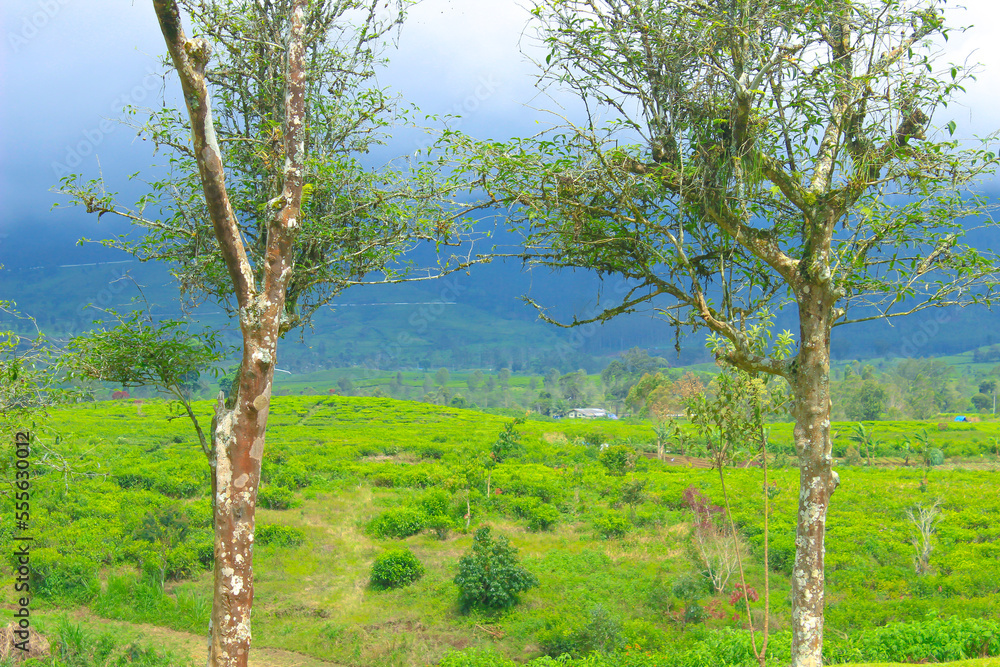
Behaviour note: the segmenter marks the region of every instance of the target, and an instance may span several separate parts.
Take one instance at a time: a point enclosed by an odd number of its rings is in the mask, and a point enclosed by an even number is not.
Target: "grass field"
[[[527,421],[520,427],[522,451],[488,472],[483,458],[507,419],[473,411],[377,398],[277,397],[272,410],[260,497],[271,506],[259,508],[255,574],[254,647],[277,655],[301,654],[320,665],[433,665],[449,652],[492,651],[522,662],[564,646],[572,652],[600,629],[618,644],[657,655],[718,656],[745,641],[745,612],[730,602],[737,579],[732,576],[720,592],[711,591],[693,547],[685,489],[694,489],[714,504],[722,504],[718,472],[633,457],[631,467],[616,471],[598,447],[603,443],[648,450],[653,430],[642,422]],[[210,604],[211,539],[207,465],[185,420],[173,419],[165,403],[118,401],[57,410],[38,429],[32,509],[34,604],[42,618],[86,613],[86,622],[113,619],[126,635],[141,623],[188,637],[204,633]],[[1000,600],[997,462],[990,453],[977,451],[968,470],[953,459],[937,468],[838,466],[842,481],[827,518],[828,659],[841,662],[866,646],[883,646],[864,634],[898,626],[909,632],[945,632],[944,618],[999,620]],[[521,595],[521,604],[504,613],[461,612],[454,580],[459,558],[470,550],[474,529],[484,525],[508,537],[540,584]],[[775,663],[788,648],[789,572],[793,552],[798,470],[788,467],[770,470],[772,509],[769,542]],[[733,516],[745,544],[749,587],[763,591],[762,470],[726,470]],[[952,426],[940,432],[934,422],[879,422],[876,433],[887,441],[927,428],[936,445],[949,452],[978,447],[998,435],[995,421]],[[367,583],[374,557],[399,545],[408,549],[424,564],[424,577],[401,589],[376,592]],[[433,502],[443,507],[444,531],[426,528],[402,539],[375,536],[372,521],[403,508],[429,515]],[[927,575],[914,573],[913,528],[905,512],[937,502],[941,511]],[[786,424],[771,429],[776,445],[791,435]],[[0,581],[8,605],[13,602],[13,578]],[[629,484],[643,485],[637,502],[627,503]],[[10,527],[0,530],[0,546],[10,553]],[[684,581],[700,582],[693,596],[682,591]],[[706,664],[741,664],[742,658],[710,660]],[[700,608],[698,621],[686,614],[692,602]],[[750,615],[762,619],[762,603],[756,602]],[[208,421],[209,403],[196,406]],[[949,659],[942,653],[915,659]],[[462,516],[472,510],[468,531]]]

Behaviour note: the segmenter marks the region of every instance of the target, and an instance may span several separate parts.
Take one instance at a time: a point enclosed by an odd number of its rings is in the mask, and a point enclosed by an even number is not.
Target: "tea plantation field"
[[[655,449],[649,423],[531,420],[519,425],[520,442],[497,464],[487,456],[509,418],[388,398],[275,397],[268,434],[256,536],[254,645],[296,652],[319,664],[475,667],[536,664],[655,666],[755,664],[736,573],[715,590],[698,551],[691,508],[724,504],[718,472],[641,455]],[[875,461],[913,465],[863,467],[841,424],[835,446],[841,479],[827,522],[827,660],[832,663],[954,661],[1000,655],[1000,502],[995,422],[959,423],[877,422]],[[68,656],[83,633],[98,643],[101,629],[73,625],[80,615],[204,634],[209,615],[212,546],[208,464],[186,419],[174,418],[167,403],[112,401],[59,409],[37,423],[30,525],[32,545],[32,611]],[[771,572],[769,664],[782,665],[789,653],[790,587],[798,477],[790,462],[790,424],[775,424],[771,432],[778,467],[769,470],[770,536],[764,563],[764,472],[758,468],[725,470],[732,513],[743,547],[752,619],[764,620],[764,566]],[[486,527],[516,547],[521,565],[538,581],[507,611],[462,608],[454,579],[478,528]],[[385,588],[369,584],[374,560],[400,547],[415,555],[423,574],[404,587]],[[936,506],[939,512],[924,573],[917,574],[916,528],[908,516]],[[920,429],[949,459],[926,470],[900,447]],[[0,525],[0,547],[8,557],[0,585],[9,609],[14,603],[12,522]],[[183,664],[182,658],[143,657],[141,643],[132,659],[120,650],[103,662],[54,662],[50,664]],[[13,516],[13,499],[3,495],[4,516]],[[211,405],[196,404],[208,423]]]

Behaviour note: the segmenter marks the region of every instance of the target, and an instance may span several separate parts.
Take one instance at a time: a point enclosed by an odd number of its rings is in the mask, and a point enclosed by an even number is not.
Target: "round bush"
[[[528,518],[529,528],[533,531],[544,531],[549,530],[558,522],[560,515],[557,508],[549,504],[540,504],[532,509]]]
[[[627,517],[617,513],[608,513],[596,519],[595,524],[598,533],[605,539],[611,539],[623,537],[631,528],[631,523]]]
[[[401,539],[418,533],[423,530],[426,525],[427,518],[425,514],[419,510],[408,507],[387,510],[375,518],[366,526],[366,532],[370,535],[377,538],[396,538]]]
[[[511,546],[506,537],[500,536],[494,541],[490,536],[490,528],[484,527],[476,531],[471,552],[460,559],[459,572],[454,581],[460,588],[460,603],[464,611],[476,606],[494,609],[505,609],[518,604],[518,594],[538,585],[538,580],[534,575],[520,566],[517,555],[517,549]]]
[[[424,567],[416,557],[408,549],[394,549],[385,552],[376,557],[371,568],[370,579],[371,587],[377,589],[390,589],[405,586],[420,578],[424,572]]]
[[[420,500],[420,504],[425,514],[429,517],[447,515],[451,505],[451,494],[442,489],[431,489],[426,492]]]
[[[258,504],[263,508],[275,510],[285,510],[290,508],[296,504],[291,490],[285,487],[279,486],[268,486],[261,488],[258,494]]]
[[[40,596],[53,601],[69,602],[75,604],[85,604],[92,600],[101,590],[96,563],[86,558],[70,554],[62,554],[50,546],[31,551],[31,588]]]

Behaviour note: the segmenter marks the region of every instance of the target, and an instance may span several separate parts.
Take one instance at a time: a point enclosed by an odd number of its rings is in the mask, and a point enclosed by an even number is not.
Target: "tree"
[[[587,374],[582,369],[559,377],[559,385],[563,396],[568,402],[585,403],[585,398],[587,386]]]
[[[145,260],[168,260],[184,295],[193,301],[215,300],[237,319],[242,339],[240,367],[232,394],[217,403],[211,429],[210,459],[214,483],[215,569],[209,666],[246,666],[251,638],[254,518],[279,339],[351,285],[431,278],[469,263],[469,258],[442,258],[438,267],[419,272],[401,257],[421,240],[435,244],[439,252],[468,238],[449,196],[453,185],[425,162],[411,160],[401,167],[369,168],[360,160],[384,138],[392,125],[406,120],[407,109],[372,82],[387,36],[402,23],[404,1],[389,7],[377,0],[244,2],[152,0],[169,55],[168,63],[179,77],[187,112],[169,108],[154,111],[139,133],[170,155],[167,174],[132,206],[123,205],[101,180],[85,182],[77,175],[64,178],[60,190],[92,213],[124,216],[146,233],[105,242]],[[182,6],[200,37],[188,39],[181,21]]]
[[[746,0],[707,3],[667,0],[648,4],[629,0],[536,0],[533,10],[540,40],[548,47],[541,77],[578,97],[587,116],[542,135],[505,142],[476,142],[459,136],[470,156],[464,163],[524,237],[523,259],[553,268],[588,268],[627,287],[616,301],[604,289],[601,309],[560,324],[581,325],[650,307],[676,329],[704,326],[730,341],[719,359],[739,368],[785,377],[791,386],[801,488],[792,586],[794,667],[820,666],[823,636],[825,519],[834,485],[830,433],[829,349],[832,329],[855,322],[904,315],[937,306],[994,303],[996,256],[962,242],[974,219],[988,204],[970,190],[974,180],[994,170],[998,157],[990,150],[954,140],[955,122],[941,115],[968,75],[966,67],[937,65],[934,40],[948,36],[941,0],[822,0],[812,3]],[[787,360],[755,352],[747,332],[786,302],[795,302],[799,321],[798,348]]]
[[[11,445],[8,455],[0,459],[0,496],[23,496],[25,475],[29,461],[31,466],[47,468],[57,471],[67,479],[78,472],[74,463],[41,439],[38,430],[46,430],[44,426],[35,429],[36,419],[46,414],[47,410],[57,404],[80,399],[84,393],[77,390],[66,388],[61,363],[62,350],[43,334],[34,319],[18,311],[12,302],[0,300],[0,320],[7,320],[0,332],[0,430]],[[55,443],[59,444],[59,436],[55,435]]]
[[[879,446],[880,442],[874,438],[871,432],[867,430],[863,423],[859,423],[854,426],[854,432],[848,436],[851,441],[855,443],[860,447],[863,446],[869,468],[873,465],[872,461],[871,450]]]
[[[646,373],[630,389],[625,399],[626,405],[636,414],[649,417],[651,409],[650,400],[655,395],[672,394],[673,384],[666,376],[658,372],[654,374]]]
[[[887,407],[888,395],[881,383],[873,379],[865,379],[855,393],[849,397],[845,406],[845,412],[849,420],[866,421],[878,420]]]
[[[191,406],[190,393],[186,388],[192,378],[196,379],[225,357],[218,332],[204,331],[194,335],[184,321],[166,320],[158,323],[138,310],[126,315],[106,311],[119,321],[115,327],[98,329],[72,339],[69,344],[66,362],[73,377],[81,377],[109,382],[126,388],[130,386],[151,386],[169,396],[181,406],[196,432],[201,449],[210,462],[212,454],[209,440]]]
[[[5,438],[14,438],[14,433],[28,428],[33,416],[44,413],[50,407],[63,400],[70,398],[70,393],[61,388],[57,365],[59,352],[41,331],[34,319],[19,312],[12,302],[0,300],[0,318],[11,320],[4,326],[11,327],[0,331],[0,426]]]
[[[466,383],[471,393],[477,391],[484,381],[484,375],[481,370],[476,370],[466,378]]]
[[[491,480],[492,470],[508,459],[519,456],[525,451],[521,441],[521,434],[516,428],[524,422],[524,418],[517,418],[505,424],[504,430],[499,433],[496,439],[491,445],[489,452],[482,458],[483,466],[487,471],[486,494],[488,499],[491,493]]]
[[[978,412],[987,412],[991,406],[993,401],[992,397],[982,393],[979,393],[971,397],[971,403]]]
[[[354,394],[355,388],[353,381],[350,377],[345,375],[340,378],[337,382],[338,389],[346,396],[350,396]]]
[[[521,434],[516,428],[524,423],[524,418],[520,417],[507,422],[504,427],[504,430],[499,433],[496,440],[491,444],[490,454],[491,458],[497,463],[501,463],[510,458],[518,456],[523,453],[524,449],[521,443]]]
[[[505,609],[518,604],[520,593],[538,585],[537,577],[522,567],[517,556],[517,549],[511,546],[506,536],[499,536],[495,539],[490,536],[490,527],[481,527],[475,533],[471,552],[461,557],[459,564],[459,571],[454,580],[460,590],[459,602],[464,611],[479,606],[489,609]]]

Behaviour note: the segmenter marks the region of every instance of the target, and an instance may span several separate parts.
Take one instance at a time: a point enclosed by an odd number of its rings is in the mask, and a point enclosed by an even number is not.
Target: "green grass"
[[[496,467],[491,475],[492,496],[485,497],[485,472],[477,463],[507,421],[502,416],[388,399],[325,397],[279,397],[274,400],[266,445],[263,484],[291,488],[299,505],[287,510],[258,509],[257,523],[301,529],[307,540],[299,546],[259,546],[255,551],[254,646],[283,648],[346,665],[426,665],[453,649],[492,647],[522,661],[538,655],[540,633],[554,624],[582,628],[598,606],[648,649],[683,650],[721,629],[739,627],[728,594],[705,593],[700,603],[711,612],[705,624],[685,626],[672,583],[699,570],[692,562],[682,495],[692,484],[717,504],[722,502],[717,472],[671,466],[642,458],[627,478],[611,476],[597,458],[597,442],[649,443],[653,430],[642,422],[528,421],[521,427],[524,455]],[[102,616],[198,633],[207,626],[211,575],[197,556],[210,543],[207,464],[185,420],[168,421],[169,406],[155,401],[142,404],[111,402],[56,410],[46,424],[61,436],[58,451],[70,464],[64,473],[38,464],[31,529],[37,540],[39,609],[84,604]],[[926,484],[921,469],[903,467],[886,470],[839,466],[842,484],[834,497],[827,523],[828,628],[830,636],[849,635],[882,624],[925,619],[929,614],[998,618],[1000,595],[993,571],[1000,543],[996,470],[931,470]],[[473,530],[483,524],[509,537],[541,584],[523,594],[521,605],[502,615],[459,613],[454,577],[458,560],[470,548]],[[788,568],[793,552],[798,470],[782,469],[769,473],[776,492],[771,520],[773,630],[786,631],[790,622]],[[373,539],[364,528],[377,514],[394,507],[418,507],[429,489],[444,489],[452,500],[448,510],[457,527],[442,541],[429,530],[402,540]],[[748,543],[748,584],[762,591],[761,471],[726,471],[735,520]],[[397,544],[410,549],[427,569],[422,579],[398,590],[374,591],[366,585],[373,559]],[[931,576],[916,577],[906,509],[940,500],[944,518],[934,539]],[[628,517],[630,509],[617,504],[623,482],[646,479],[645,497],[622,539],[601,539],[598,524],[609,513]],[[141,537],[143,521],[168,511],[187,518],[185,538],[166,551]],[[990,438],[998,424],[982,422],[931,434],[935,438]],[[532,532],[528,516],[537,503],[558,508],[558,520],[551,531]],[[182,566],[161,590],[153,568],[164,558]],[[914,432],[927,423],[885,423],[884,434]],[[0,581],[8,599],[13,587],[8,568]],[[463,530],[467,498],[472,511],[470,531]],[[207,421],[212,406],[205,401],[195,407]],[[8,548],[10,532],[0,531],[0,547]],[[772,429],[775,441],[784,436],[781,423]]]
[[[975,659],[952,662],[936,663],[944,667],[1000,667],[1000,659],[994,658],[985,658],[981,659]],[[912,663],[846,663],[841,667],[912,667]]]

